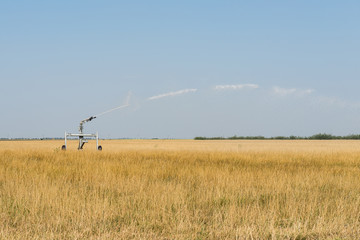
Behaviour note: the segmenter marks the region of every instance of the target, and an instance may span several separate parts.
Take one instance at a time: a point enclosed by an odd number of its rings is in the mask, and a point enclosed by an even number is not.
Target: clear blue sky
[[[188,138],[204,136],[262,135],[267,136],[290,135],[306,136],[321,132],[342,135],[360,132],[360,1],[351,1],[158,1],[0,1],[0,107],[1,111],[0,137],[61,137],[65,131],[76,132],[80,120],[123,104],[128,92],[133,92],[129,107],[102,116],[85,125],[85,132],[99,131],[101,137],[149,138],[153,137]]]

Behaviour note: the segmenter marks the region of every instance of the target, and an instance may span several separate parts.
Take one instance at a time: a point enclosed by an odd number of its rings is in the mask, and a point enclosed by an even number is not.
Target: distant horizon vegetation
[[[308,137],[300,136],[293,136],[295,135],[287,136],[266,137],[262,136],[239,136],[235,135],[231,137],[223,138],[225,137],[195,137],[194,140],[342,140],[340,139],[347,140],[359,140],[360,138],[360,134],[352,134],[344,136],[338,136],[330,134],[324,133],[319,133]]]
[[[324,133],[319,133],[308,137],[304,136],[293,136],[295,135],[287,136],[283,136],[267,137],[259,135],[257,136],[239,136],[235,135],[230,137],[210,137],[198,136],[193,138],[193,140],[360,140],[360,134],[351,134],[344,136],[338,136],[330,134]],[[12,138],[0,138],[0,141],[6,141],[27,140],[64,140],[64,138],[55,137],[27,138]],[[159,138],[153,137],[155,138],[100,138],[103,140],[116,140],[127,139],[125,140],[133,139],[156,140],[175,140],[178,138]]]

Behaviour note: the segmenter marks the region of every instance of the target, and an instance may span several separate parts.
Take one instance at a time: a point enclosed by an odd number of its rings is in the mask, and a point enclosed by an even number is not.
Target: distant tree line
[[[58,138],[60,137],[52,138],[48,137],[44,137],[42,138],[0,138],[0,141],[20,141],[25,140],[23,141],[34,140],[62,140],[65,138]]]
[[[360,138],[360,134],[354,134],[343,136],[337,136],[329,134],[323,133],[318,133],[320,134],[316,134],[309,137],[295,136],[278,136],[274,137],[254,136],[240,136],[224,137],[195,137],[194,140],[359,140]]]

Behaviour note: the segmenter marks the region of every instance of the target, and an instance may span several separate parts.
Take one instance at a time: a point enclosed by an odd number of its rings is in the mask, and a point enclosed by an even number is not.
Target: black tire
[[[100,146],[102,145],[98,146],[98,150],[101,151],[102,151],[102,146]]]
[[[64,145],[62,145],[61,150],[66,150],[66,146]]]

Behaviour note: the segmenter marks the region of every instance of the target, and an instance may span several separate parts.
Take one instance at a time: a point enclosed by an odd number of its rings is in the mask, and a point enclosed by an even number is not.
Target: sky
[[[360,130],[360,7],[360,1],[309,0],[281,1],[215,1],[211,0],[157,1],[84,1],[13,1],[1,0],[0,8],[0,137],[6,138],[29,137],[62,137],[65,131],[77,133],[79,121],[125,104],[130,95],[129,106],[106,113],[85,124],[85,132],[98,132],[101,138],[193,138],[197,136],[213,137],[250,136],[308,136],[319,133],[339,135],[358,134]]]

